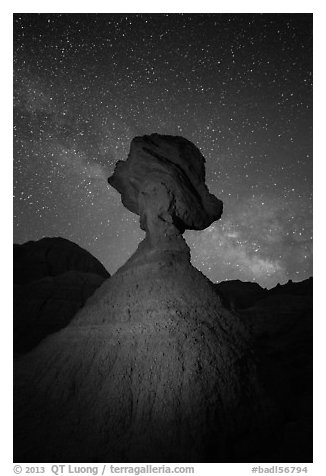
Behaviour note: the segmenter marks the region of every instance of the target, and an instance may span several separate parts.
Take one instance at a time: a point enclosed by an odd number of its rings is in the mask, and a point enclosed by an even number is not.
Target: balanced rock
[[[126,208],[140,216],[140,225],[143,230],[150,231],[153,236],[162,235],[166,232],[172,233],[177,230],[182,233],[187,229],[201,230],[207,227],[222,216],[222,202],[209,192],[205,184],[205,160],[198,148],[189,141],[181,137],[153,134],[149,136],[137,137],[132,141],[129,155],[126,161],[119,161],[112,177],[109,178],[109,183],[121,193],[122,202]]]
[[[110,182],[121,192],[123,204],[140,216],[141,224],[147,235],[133,256],[95,292],[66,328],[48,337],[33,351],[17,360],[15,370],[15,423],[14,460],[21,462],[218,462],[272,460],[266,442],[270,436],[271,410],[260,389],[249,334],[239,319],[222,305],[212,283],[190,264],[190,252],[182,236],[184,228],[203,228],[221,216],[222,204],[209,193],[204,183],[204,158],[192,144],[186,139],[155,135],[134,139],[127,162],[118,164]],[[262,456],[262,448],[269,453]]]

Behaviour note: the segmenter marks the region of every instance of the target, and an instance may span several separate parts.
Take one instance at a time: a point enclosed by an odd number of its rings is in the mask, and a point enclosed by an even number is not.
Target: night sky
[[[206,174],[209,190],[224,202],[223,218],[203,231],[188,231],[184,234],[191,249],[192,263],[214,282],[229,279],[256,281],[266,288],[289,280],[300,281],[312,275],[312,14],[14,14],[14,242],[20,243],[48,236],[62,236],[82,246],[100,260],[112,275],[135,250],[144,233],[139,228],[138,217],[122,207],[119,194],[106,183],[117,161],[126,159],[133,136],[154,133],[181,135],[197,144],[206,159]]]

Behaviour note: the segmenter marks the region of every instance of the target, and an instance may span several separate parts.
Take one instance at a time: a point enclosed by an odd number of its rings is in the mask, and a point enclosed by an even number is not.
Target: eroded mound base
[[[16,388],[15,419],[15,461],[96,462],[179,462],[232,461],[247,458],[257,451],[255,439],[264,412],[262,398],[256,379],[256,373],[246,333],[240,322],[222,307],[210,282],[185,259],[184,253],[152,252],[151,258],[123,268],[100,287],[67,328],[48,338],[34,351],[17,363],[15,374]]]

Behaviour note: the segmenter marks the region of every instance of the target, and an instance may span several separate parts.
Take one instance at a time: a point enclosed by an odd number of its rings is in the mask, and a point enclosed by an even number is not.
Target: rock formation
[[[184,229],[203,229],[222,215],[222,203],[208,192],[205,183],[204,157],[192,143],[183,138],[154,134],[133,139],[127,161],[119,162],[109,182],[121,193],[122,201],[127,208],[140,216],[140,225],[146,232],[146,237],[126,264],[99,288],[65,328],[43,340],[35,350],[17,359],[15,369],[15,424],[14,459],[18,462],[223,462],[274,460],[269,443],[273,437],[274,410],[260,389],[249,333],[238,317],[223,307],[212,283],[190,264],[190,252],[182,236]]]
[[[189,141],[181,137],[154,135],[137,137],[132,141],[127,161],[118,161],[113,176],[108,179],[109,183],[121,193],[121,199],[126,208],[140,216],[140,226],[146,233],[146,238],[139,250],[139,254],[144,254],[145,249],[179,249],[188,252],[188,248],[181,235],[187,229],[202,230],[221,217],[223,206],[222,202],[209,192],[205,184],[205,160],[199,150]]]
[[[93,293],[110,275],[101,264],[89,253],[70,241],[62,238],[44,238],[36,242],[31,241],[22,245],[14,245],[14,314],[14,353],[23,353],[32,349],[47,335],[65,327]]]

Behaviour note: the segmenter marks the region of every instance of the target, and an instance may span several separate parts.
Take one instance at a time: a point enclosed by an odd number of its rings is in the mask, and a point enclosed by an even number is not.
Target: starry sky
[[[290,280],[299,281],[312,276],[312,14],[155,14],[14,14],[14,242],[20,243],[48,236],[62,236],[82,246],[100,260],[112,275],[135,250],[144,234],[139,227],[139,218],[123,207],[119,195],[107,182],[117,161],[126,159],[132,137],[155,132],[182,136],[194,142],[206,159],[206,179],[209,190],[225,202],[222,218],[203,231],[186,231],[185,237],[191,249],[192,263],[214,282],[232,279],[255,281],[268,288]]]

